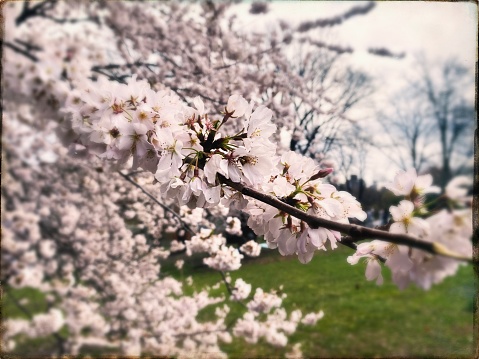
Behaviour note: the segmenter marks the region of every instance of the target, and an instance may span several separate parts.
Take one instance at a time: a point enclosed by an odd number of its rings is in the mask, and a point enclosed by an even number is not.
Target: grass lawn
[[[352,251],[343,247],[333,252],[318,253],[308,265],[303,265],[295,258],[283,258],[275,251],[269,251],[259,259],[247,261],[240,270],[232,273],[232,280],[241,277],[247,282],[266,290],[277,289],[282,283],[288,296],[283,303],[288,310],[299,308],[305,313],[322,309],[326,316],[313,327],[300,325],[296,333],[290,337],[290,343],[287,348],[276,348],[266,343],[251,345],[237,338],[230,344],[222,346],[231,358],[282,357],[294,343],[301,342],[303,353],[308,357],[444,357],[472,357],[473,335],[472,331],[474,283],[471,265],[461,267],[458,274],[427,291],[412,287],[401,291],[391,284],[387,269],[383,271],[386,283],[381,287],[364,279],[364,264],[350,266],[345,259]],[[219,274],[199,265],[201,259],[186,261],[181,276],[173,264],[177,257],[162,267],[162,272],[169,272],[179,279],[193,275],[195,289],[217,283],[220,279]],[[14,290],[17,298],[30,298],[27,305],[32,312],[46,312],[46,304],[42,295],[34,290]],[[3,317],[25,317],[5,294],[3,302]],[[38,343],[27,340],[17,354],[24,353],[34,354]],[[234,303],[230,303],[231,310],[229,318],[242,315],[243,309]],[[209,318],[214,308],[208,308],[202,314],[204,318]],[[215,293],[226,293],[222,285]],[[185,287],[185,291],[192,291],[192,287]]]
[[[367,282],[364,277],[365,264],[360,263],[355,266],[348,265],[346,258],[352,251],[346,248],[340,248],[334,252],[320,253],[314,257],[311,263],[303,265],[295,258],[283,258],[275,251],[270,251],[263,258],[245,263],[240,270],[232,273],[233,281],[239,277],[266,290],[283,286],[288,296],[283,303],[288,310],[299,308],[305,313],[322,309],[326,316],[313,327],[300,325],[297,332],[290,338],[290,343],[301,342],[304,355],[310,357],[448,357],[471,357],[473,342],[473,311],[474,279],[471,265],[461,267],[457,275],[426,291],[412,286],[402,291],[391,283],[388,270],[384,268],[385,282],[384,286],[377,286],[372,282]],[[259,357],[281,357],[290,349],[275,348],[268,344],[251,345],[241,340],[236,341],[223,347],[232,358]],[[185,267],[184,275],[192,274],[197,287],[217,283],[219,274],[200,268]],[[230,315],[240,315],[241,309],[232,304]]]

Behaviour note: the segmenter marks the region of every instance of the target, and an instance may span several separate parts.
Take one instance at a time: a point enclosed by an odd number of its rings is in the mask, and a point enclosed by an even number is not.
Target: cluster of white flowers
[[[184,264],[184,260],[178,260],[176,261],[175,262],[175,267],[180,270],[183,268]]]
[[[170,252],[176,252],[181,251],[186,248],[185,244],[182,243],[176,240],[172,240],[170,243]]]
[[[235,281],[234,287],[232,291],[231,299],[236,301],[240,301],[246,299],[249,295],[251,291],[251,284],[246,283],[243,279],[239,278]]]
[[[226,246],[222,245],[217,252],[214,252],[209,258],[204,258],[203,262],[210,267],[216,270],[221,271],[233,271],[239,269],[241,266],[241,260],[243,257],[236,248],[230,246]]]
[[[241,319],[237,322],[233,330],[234,334],[242,337],[249,343],[257,343],[260,338],[264,338],[269,343],[276,346],[285,346],[287,343],[287,336],[295,332],[298,324],[313,325],[323,316],[322,312],[309,314],[303,318],[301,311],[297,310],[292,311],[288,317],[284,308],[275,308],[275,304],[264,308],[262,312],[266,314],[264,321],[258,320],[258,314],[250,312],[245,313]]]
[[[65,320],[60,310],[56,309],[51,309],[46,313],[34,315],[31,321],[20,319],[7,319],[4,323],[6,329],[3,340],[7,345],[8,349],[11,350],[15,348],[15,342],[10,339],[18,334],[22,333],[30,337],[44,337],[59,331],[65,325]]]
[[[225,206],[237,202],[250,216],[248,223],[258,236],[263,234],[270,248],[278,248],[282,255],[297,254],[301,262],[306,263],[312,259],[315,249],[326,249],[325,245],[328,240],[334,250],[341,233],[321,228],[310,228],[306,223],[263,203],[247,200],[239,193],[224,186],[221,178],[243,183],[263,192],[274,195],[296,208],[323,218],[348,224],[348,218],[366,219],[366,215],[357,201],[348,192],[338,191],[332,185],[323,183],[321,178],[329,174],[331,170],[320,170],[313,160],[292,152],[287,152],[280,157],[276,156],[276,146],[270,139],[277,127],[271,123],[272,111],[262,105],[254,109],[254,105],[238,95],[231,96],[224,110],[223,118],[215,120],[205,113],[205,106],[199,97],[194,99],[195,109],[182,104],[178,98],[167,93],[153,91],[146,82],[132,78],[127,85],[102,81],[98,87],[71,92],[64,110],[72,116],[72,129],[77,135],[76,141],[101,157],[123,163],[131,159],[133,168],[141,167],[155,173],[156,180],[160,183],[162,195],[190,208],[219,206],[221,200]],[[242,130],[234,134],[221,132],[223,124],[228,121],[242,122]],[[242,233],[238,219],[227,218],[227,231],[236,234]],[[186,250],[191,253],[194,243],[202,251],[215,252],[219,249],[203,248],[206,244],[194,237]],[[250,252],[254,255],[258,250],[251,248]]]
[[[324,312],[322,311],[317,312],[319,313],[310,313],[304,316],[304,317],[301,321],[301,323],[306,325],[310,325],[312,326],[316,324],[318,320],[322,319],[324,316]]]
[[[187,255],[191,255],[194,253],[208,253],[212,254],[217,252],[220,248],[222,246],[226,244],[226,239],[220,234],[214,234],[212,229],[202,228],[199,233],[195,235],[189,240],[185,242]]]
[[[425,203],[425,193],[437,193],[438,189],[432,185],[432,175],[417,176],[416,170],[412,169],[406,172],[399,171],[392,184],[388,187],[394,194],[406,197],[396,206],[391,206],[390,211],[393,221],[389,228],[389,232],[401,234],[411,234],[425,241],[443,244],[450,250],[461,255],[472,256],[472,244],[470,240],[472,235],[471,212],[468,208],[458,209],[442,210],[436,213],[429,211]],[[377,240],[358,244],[356,253],[348,258],[349,264],[357,264],[360,258],[366,258],[367,263],[365,276],[369,280],[376,280],[377,285],[383,283],[380,260],[385,259],[385,265],[391,269],[393,282],[401,288],[405,288],[411,282],[424,289],[428,289],[434,284],[455,273],[461,262],[453,259],[441,256],[434,256],[418,249],[411,249],[403,245],[399,245]],[[468,203],[464,199],[466,191],[458,187],[465,184],[464,180],[453,180],[447,187],[445,196],[447,200],[454,202],[454,206]]]
[[[225,229],[227,233],[234,235],[241,236],[242,234],[241,226],[241,222],[239,218],[228,216],[226,220],[226,227]]]
[[[244,180],[251,184],[261,182],[273,165],[272,158],[275,146],[267,140],[276,128],[269,121],[272,115],[271,111],[261,106],[252,113],[252,106],[240,97],[240,103],[232,102],[227,106],[242,106],[239,113],[237,108],[226,108],[227,113],[222,121],[211,121],[204,112],[204,105],[199,98],[195,99],[196,109],[183,105],[178,98],[167,93],[153,91],[146,81],[136,81],[133,77],[127,85],[103,81],[97,88],[71,92],[64,110],[71,115],[72,129],[78,136],[77,141],[102,157],[122,162],[133,159],[133,168],[141,167],[155,173],[155,177],[161,185],[164,195],[177,198],[180,204],[187,204],[193,207],[208,207],[218,205],[220,200],[220,187],[216,177],[217,172],[237,182]],[[222,137],[219,131],[221,124],[227,121],[234,113],[234,117],[244,116],[246,120],[244,133]]]
[[[241,252],[245,253],[247,256],[252,257],[256,257],[260,255],[261,251],[261,247],[258,243],[253,240],[251,240],[245,243],[239,248]]]
[[[338,190],[331,184],[322,183],[321,178],[331,171],[321,171],[313,160],[292,152],[287,152],[281,157],[276,174],[270,181],[262,186],[263,191],[282,199],[287,203],[310,214],[326,219],[348,224],[348,218],[353,217],[364,221],[366,214],[353,196],[346,192]],[[250,214],[248,225],[259,235],[263,235],[270,248],[278,248],[282,255],[288,255],[297,254],[300,261],[305,264],[312,259],[315,249],[327,250],[325,245],[328,240],[333,249],[337,247],[336,242],[342,239],[339,232],[323,228],[312,228],[306,223],[273,207],[257,201],[251,201],[245,210]]]
[[[32,287],[39,287],[43,279],[44,275],[42,268],[44,263],[36,260],[28,260],[28,257],[38,258],[33,250],[41,241],[41,235],[38,225],[40,218],[36,215],[22,211],[12,211],[4,214],[2,220],[2,261],[5,263],[11,262],[21,264],[11,266],[3,271],[10,276],[9,284],[15,287],[31,286]]]
[[[250,301],[247,306],[252,312],[257,314],[262,313],[269,313],[272,308],[277,308],[281,306],[283,298],[287,295],[284,294],[280,296],[273,292],[271,293],[264,292],[261,288],[257,288],[254,295],[253,300]]]
[[[16,101],[30,103],[33,99],[38,103],[35,107],[37,121],[43,121],[47,118],[56,118],[55,114],[70,90],[69,83],[74,82],[84,82],[91,74],[91,68],[95,65],[107,64],[109,60],[106,54],[115,52],[114,46],[112,42],[113,32],[105,27],[101,28],[93,22],[73,22],[64,27],[52,26],[51,20],[40,17],[29,19],[21,26],[16,26],[15,20],[20,14],[22,7],[15,4],[9,4],[3,8],[5,17],[5,41],[20,44],[32,45],[34,50],[32,54],[36,61],[24,56],[18,56],[11,52],[6,53],[5,59],[6,71],[2,72],[3,81],[6,91],[4,92],[7,97],[14,96]],[[72,3],[67,2],[57,4],[59,12],[71,12]]]
[[[203,262],[208,266],[219,271],[231,271],[239,269],[241,266],[241,260],[243,257],[236,248],[226,245],[226,238],[220,234],[214,234],[213,229],[202,228],[197,235],[195,235],[189,240],[185,241],[186,249],[186,253],[189,257],[194,253],[208,253],[211,257],[204,258]],[[180,247],[175,242],[175,247]]]

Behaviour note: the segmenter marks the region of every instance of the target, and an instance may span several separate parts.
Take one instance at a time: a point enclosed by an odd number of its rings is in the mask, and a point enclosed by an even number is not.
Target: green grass
[[[13,289],[9,288],[9,290],[4,293],[4,297],[2,303],[2,312],[4,317],[8,317],[20,319],[29,319],[29,314],[35,315],[33,314],[43,313],[47,311],[47,303],[44,295],[36,289],[27,287],[25,288]],[[16,302],[20,302],[19,304],[15,304]]]
[[[297,332],[290,339],[290,344],[301,342],[304,354],[309,357],[429,357],[433,356],[448,357],[471,357],[473,342],[473,320],[472,307],[474,292],[472,266],[461,267],[457,275],[449,278],[427,291],[412,286],[402,291],[391,283],[387,269],[383,269],[385,284],[381,287],[365,280],[363,263],[352,267],[345,260],[351,251],[347,249],[341,248],[334,252],[320,253],[314,257],[311,263],[303,265],[295,258],[283,258],[274,250],[259,260],[247,262],[240,270],[232,273],[233,282],[239,276],[249,283],[266,289],[277,289],[282,283],[288,296],[283,303],[288,310],[299,308],[305,313],[322,309],[326,316],[313,327],[300,325]],[[231,344],[222,346],[232,358],[257,357],[282,357],[288,349],[275,348],[263,342],[253,346],[241,340],[236,340]],[[199,287],[216,283],[220,279],[218,274],[201,268],[185,267],[184,276],[194,273],[195,286]],[[238,316],[243,311],[232,303],[232,316]]]
[[[299,308],[305,313],[322,309],[326,316],[313,327],[301,325],[291,338],[287,348],[276,348],[264,342],[252,346],[239,338],[222,347],[232,358],[283,357],[293,343],[302,343],[303,353],[308,357],[448,357],[471,357],[473,344],[472,326],[473,322],[472,307],[474,292],[474,283],[471,265],[461,267],[457,275],[426,291],[413,287],[401,291],[391,284],[387,269],[383,270],[385,285],[378,286],[364,279],[364,265],[349,266],[345,258],[352,252],[344,247],[332,252],[318,253],[309,264],[303,265],[295,258],[283,258],[275,251],[268,251],[261,259],[246,261],[240,270],[232,273],[232,280],[241,277],[247,282],[266,290],[277,289],[282,283],[288,296],[283,302],[288,311]],[[170,273],[179,279],[192,275],[195,283],[193,287],[184,286],[187,293],[218,282],[221,278],[219,274],[201,266],[201,257],[186,261],[181,275],[173,264],[178,257],[162,266],[162,272]],[[13,291],[18,298],[29,297],[29,309],[35,312],[46,311],[44,299],[37,291]],[[5,294],[3,306],[3,317],[22,317],[22,313],[13,305]],[[228,320],[243,313],[242,307],[234,303],[230,303],[231,310]],[[210,319],[215,308],[207,308],[201,314],[201,318]],[[224,285],[213,293],[219,295],[225,292]]]

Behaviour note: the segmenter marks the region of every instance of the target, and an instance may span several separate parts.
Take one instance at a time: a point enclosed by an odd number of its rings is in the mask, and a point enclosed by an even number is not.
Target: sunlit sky
[[[373,77],[378,89],[367,106],[356,111],[363,121],[373,117],[378,108],[418,73],[416,62],[418,56],[423,55],[431,65],[439,64],[452,57],[457,58],[461,64],[469,68],[473,80],[477,48],[477,6],[470,2],[453,3],[449,2],[391,1],[378,2],[369,13],[352,17],[338,26],[310,31],[310,35],[317,34],[321,40],[354,49],[348,60],[355,68],[365,71]],[[352,7],[367,2],[351,1],[274,1],[269,4],[268,14],[249,15],[250,3],[244,3],[234,7],[238,16],[244,23],[244,27],[253,31],[266,31],[277,26],[278,19],[284,20],[294,26],[305,20],[313,20],[340,15]],[[391,178],[399,168],[378,151],[374,151],[370,156],[366,177],[368,184],[376,178],[380,182],[387,178]],[[402,60],[371,55],[367,51],[370,47],[388,49],[395,53],[403,53],[407,54]],[[466,97],[473,103],[474,95],[474,86],[464,89]]]

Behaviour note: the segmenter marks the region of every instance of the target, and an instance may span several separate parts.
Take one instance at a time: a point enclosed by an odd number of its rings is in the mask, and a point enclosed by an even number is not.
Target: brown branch
[[[376,3],[371,1],[365,4],[357,5],[353,7],[344,13],[333,17],[320,19],[313,21],[306,21],[301,23],[296,30],[298,32],[306,32],[316,28],[320,28],[331,27],[339,25],[343,23],[343,21],[347,20],[352,17],[360,15],[364,15],[371,11],[375,7]]]
[[[116,81],[123,84],[127,84],[127,82],[123,79],[125,78],[129,76],[129,75],[118,76],[114,74],[110,74],[106,72],[101,69],[92,69],[92,73],[93,72],[106,76],[109,80]]]
[[[96,65],[91,68],[92,71],[105,70],[119,69],[126,68],[139,67],[143,66],[147,67],[151,66],[152,67],[158,67],[158,64],[142,62],[143,61],[138,61],[131,63],[117,64],[113,64],[113,63],[105,65]]]
[[[312,228],[316,228],[321,227],[337,231],[350,236],[356,241],[375,238],[396,244],[403,245],[422,250],[432,254],[444,256],[472,263],[472,259],[461,255],[448,249],[440,243],[432,242],[427,242],[406,234],[397,234],[352,224],[341,223],[310,215],[301,210],[291,206],[272,196],[268,195],[246,186],[240,183],[236,183],[218,174],[221,182],[243,194],[249,196],[272,206],[305,222]]]
[[[21,48],[18,46],[14,44],[7,41],[3,42],[3,44],[7,47],[20,54],[26,57],[32,61],[34,62],[38,62],[39,61],[38,57],[26,50]]]

